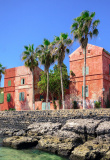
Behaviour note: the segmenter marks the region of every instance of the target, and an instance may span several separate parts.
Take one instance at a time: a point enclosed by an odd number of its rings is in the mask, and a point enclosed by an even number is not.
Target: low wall
[[[64,124],[66,121],[66,120],[70,119],[85,118],[102,119],[110,120],[110,109],[94,109],[82,110],[76,109],[78,110],[54,110],[36,111],[0,111],[0,129],[7,128],[24,129],[22,128],[26,129],[27,127],[28,126],[34,122],[59,122]]]

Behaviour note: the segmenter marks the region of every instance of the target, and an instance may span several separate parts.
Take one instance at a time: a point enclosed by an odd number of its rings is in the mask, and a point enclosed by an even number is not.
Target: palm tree
[[[62,71],[62,67],[63,61],[65,57],[66,52],[68,55],[69,51],[69,46],[72,45],[73,41],[68,37],[68,34],[62,33],[61,33],[59,37],[56,36],[54,40],[54,45],[55,45],[54,49],[55,47],[53,54],[55,54],[57,57],[56,58],[58,62],[58,65],[60,69],[61,84],[62,95],[62,99],[63,109],[65,109],[64,94],[63,82]]]
[[[88,43],[88,39],[90,36],[91,40],[93,36],[97,36],[98,35],[98,31],[97,27],[100,22],[101,21],[97,20],[93,21],[94,15],[95,17],[95,12],[90,13],[89,11],[84,11],[80,14],[82,15],[74,19],[74,23],[72,24],[71,29],[72,31],[71,32],[73,33],[75,41],[76,40],[78,40],[83,50],[84,56],[84,69],[83,84],[83,109],[87,108],[86,107],[86,48]]]
[[[34,71],[35,67],[39,66],[38,65],[38,61],[36,60],[37,58],[36,54],[34,50],[34,45],[32,44],[33,45],[25,46],[24,45],[25,50],[22,54],[22,61],[24,61],[25,66],[28,67],[29,67],[29,68],[32,73],[32,85],[33,87],[32,86],[33,90],[33,110],[35,110],[35,98],[34,83]]]
[[[44,39],[43,43],[44,44],[37,47],[39,48],[36,48],[36,52],[40,62],[41,62],[42,65],[44,65],[44,68],[47,75],[47,88],[46,103],[46,109],[48,109],[48,105],[49,93],[49,68],[52,63],[54,63],[55,58],[54,57],[56,56],[52,55],[53,48],[53,44],[51,43],[50,42],[48,39]]]
[[[3,66],[0,62],[0,86],[1,88],[1,84],[2,74],[5,74],[5,69],[7,68],[3,67]]]

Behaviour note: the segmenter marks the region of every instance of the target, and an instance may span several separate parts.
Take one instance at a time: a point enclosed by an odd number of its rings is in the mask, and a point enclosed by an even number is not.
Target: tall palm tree
[[[58,62],[58,65],[60,69],[61,84],[62,95],[62,99],[63,109],[65,109],[64,94],[63,82],[62,71],[62,67],[63,61],[65,57],[66,52],[68,55],[69,51],[69,46],[72,45],[73,41],[68,37],[68,34],[62,33],[61,33],[59,37],[56,36],[54,40],[54,45],[55,45],[54,49],[55,47],[53,54],[55,54],[57,57],[56,58]]]
[[[0,86],[1,88],[1,84],[2,74],[5,74],[5,69],[7,68],[3,67],[3,66],[0,62]]]
[[[29,68],[32,73],[32,85],[33,87],[32,86],[33,90],[33,110],[35,110],[35,98],[34,83],[34,71],[35,67],[39,66],[38,65],[38,61],[36,60],[37,58],[36,54],[34,50],[34,45],[32,44],[33,45],[25,46],[24,45],[25,50],[22,54],[22,61],[24,61],[24,65],[27,67],[29,67]]]
[[[84,56],[84,69],[83,84],[83,109],[87,108],[86,107],[86,48],[88,43],[88,39],[90,36],[91,40],[93,36],[97,36],[98,35],[98,31],[97,27],[100,22],[100,20],[97,20],[93,21],[93,20],[95,16],[95,12],[90,13],[89,11],[84,11],[80,14],[82,15],[74,19],[74,23],[72,24],[71,29],[72,31],[71,32],[73,33],[75,41],[76,40],[78,40],[83,50]]]
[[[49,93],[49,68],[52,63],[54,63],[55,59],[54,57],[56,56],[52,55],[53,48],[53,44],[51,43],[50,42],[48,39],[44,39],[43,43],[44,44],[37,47],[39,48],[36,48],[36,52],[40,62],[41,62],[42,65],[44,65],[44,68],[47,75],[47,88],[46,103],[46,109],[48,109],[48,105]]]

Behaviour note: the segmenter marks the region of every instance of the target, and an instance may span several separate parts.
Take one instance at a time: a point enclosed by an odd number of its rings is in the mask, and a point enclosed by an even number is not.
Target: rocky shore
[[[77,119],[69,119],[62,123],[60,122],[35,122],[22,129],[13,128],[5,129],[1,128],[1,134],[9,136],[9,137],[4,139],[3,141],[3,145],[17,149],[27,148],[35,146],[37,150],[38,149],[54,153],[62,156],[69,157],[70,160],[110,160],[110,122],[109,118],[105,119],[106,118],[96,118],[94,119],[93,117],[87,118],[82,118],[78,117]]]

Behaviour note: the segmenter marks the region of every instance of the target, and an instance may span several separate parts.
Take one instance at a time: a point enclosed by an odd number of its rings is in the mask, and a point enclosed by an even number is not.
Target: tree
[[[53,54],[57,55],[56,56],[57,62],[58,60],[58,65],[60,69],[61,84],[62,95],[62,99],[63,109],[65,109],[64,94],[63,82],[62,73],[62,67],[63,61],[65,57],[66,52],[68,55],[69,51],[69,46],[72,45],[73,41],[68,37],[68,34],[62,33],[61,33],[59,37],[55,37],[54,42],[55,47],[53,48],[55,48]]]
[[[3,67],[3,66],[0,62],[0,86],[1,88],[1,84],[2,74],[5,74],[5,69],[7,68]],[[1,92],[1,91],[0,90],[0,92]]]
[[[39,66],[38,65],[38,61],[36,60],[37,58],[36,52],[34,50],[34,45],[32,44],[33,45],[25,46],[24,45],[25,50],[22,54],[22,61],[24,61],[25,66],[29,68],[32,73],[32,84],[33,88],[32,86],[33,90],[33,110],[35,110],[35,98],[34,83],[34,71],[35,67]]]
[[[94,15],[95,17],[95,12],[90,13],[89,11],[85,11],[80,14],[82,15],[74,19],[74,23],[72,24],[71,29],[72,31],[71,32],[73,33],[75,41],[76,40],[78,40],[83,50],[84,56],[84,69],[83,84],[83,109],[87,108],[86,107],[86,48],[88,43],[88,39],[90,36],[91,40],[93,36],[97,36],[98,35],[98,31],[97,27],[100,22],[101,21],[97,20],[93,21]]]
[[[36,47],[36,52],[38,56],[39,60],[40,61],[43,66],[44,64],[44,68],[47,75],[47,89],[46,104],[46,109],[48,109],[48,105],[49,93],[49,68],[52,63],[54,63],[55,59],[54,57],[56,56],[52,55],[53,47],[52,43],[50,43],[50,41],[46,39],[44,39],[43,44],[44,45],[40,45],[37,49]]]
[[[55,97],[58,98],[59,102],[59,108],[61,107],[60,103],[61,97],[61,85],[60,70],[58,66],[59,65],[55,65],[53,69],[54,70],[50,70],[49,75],[49,93],[52,98],[53,104],[54,104],[54,108],[56,108],[56,105],[54,99]],[[45,72],[41,72],[41,81],[38,82],[38,86],[40,89],[40,93],[46,93],[47,81],[47,74],[46,76]],[[63,83],[64,85],[64,92],[67,87],[68,87],[69,83],[69,76],[67,72],[67,68],[65,64],[63,64],[62,67]]]

